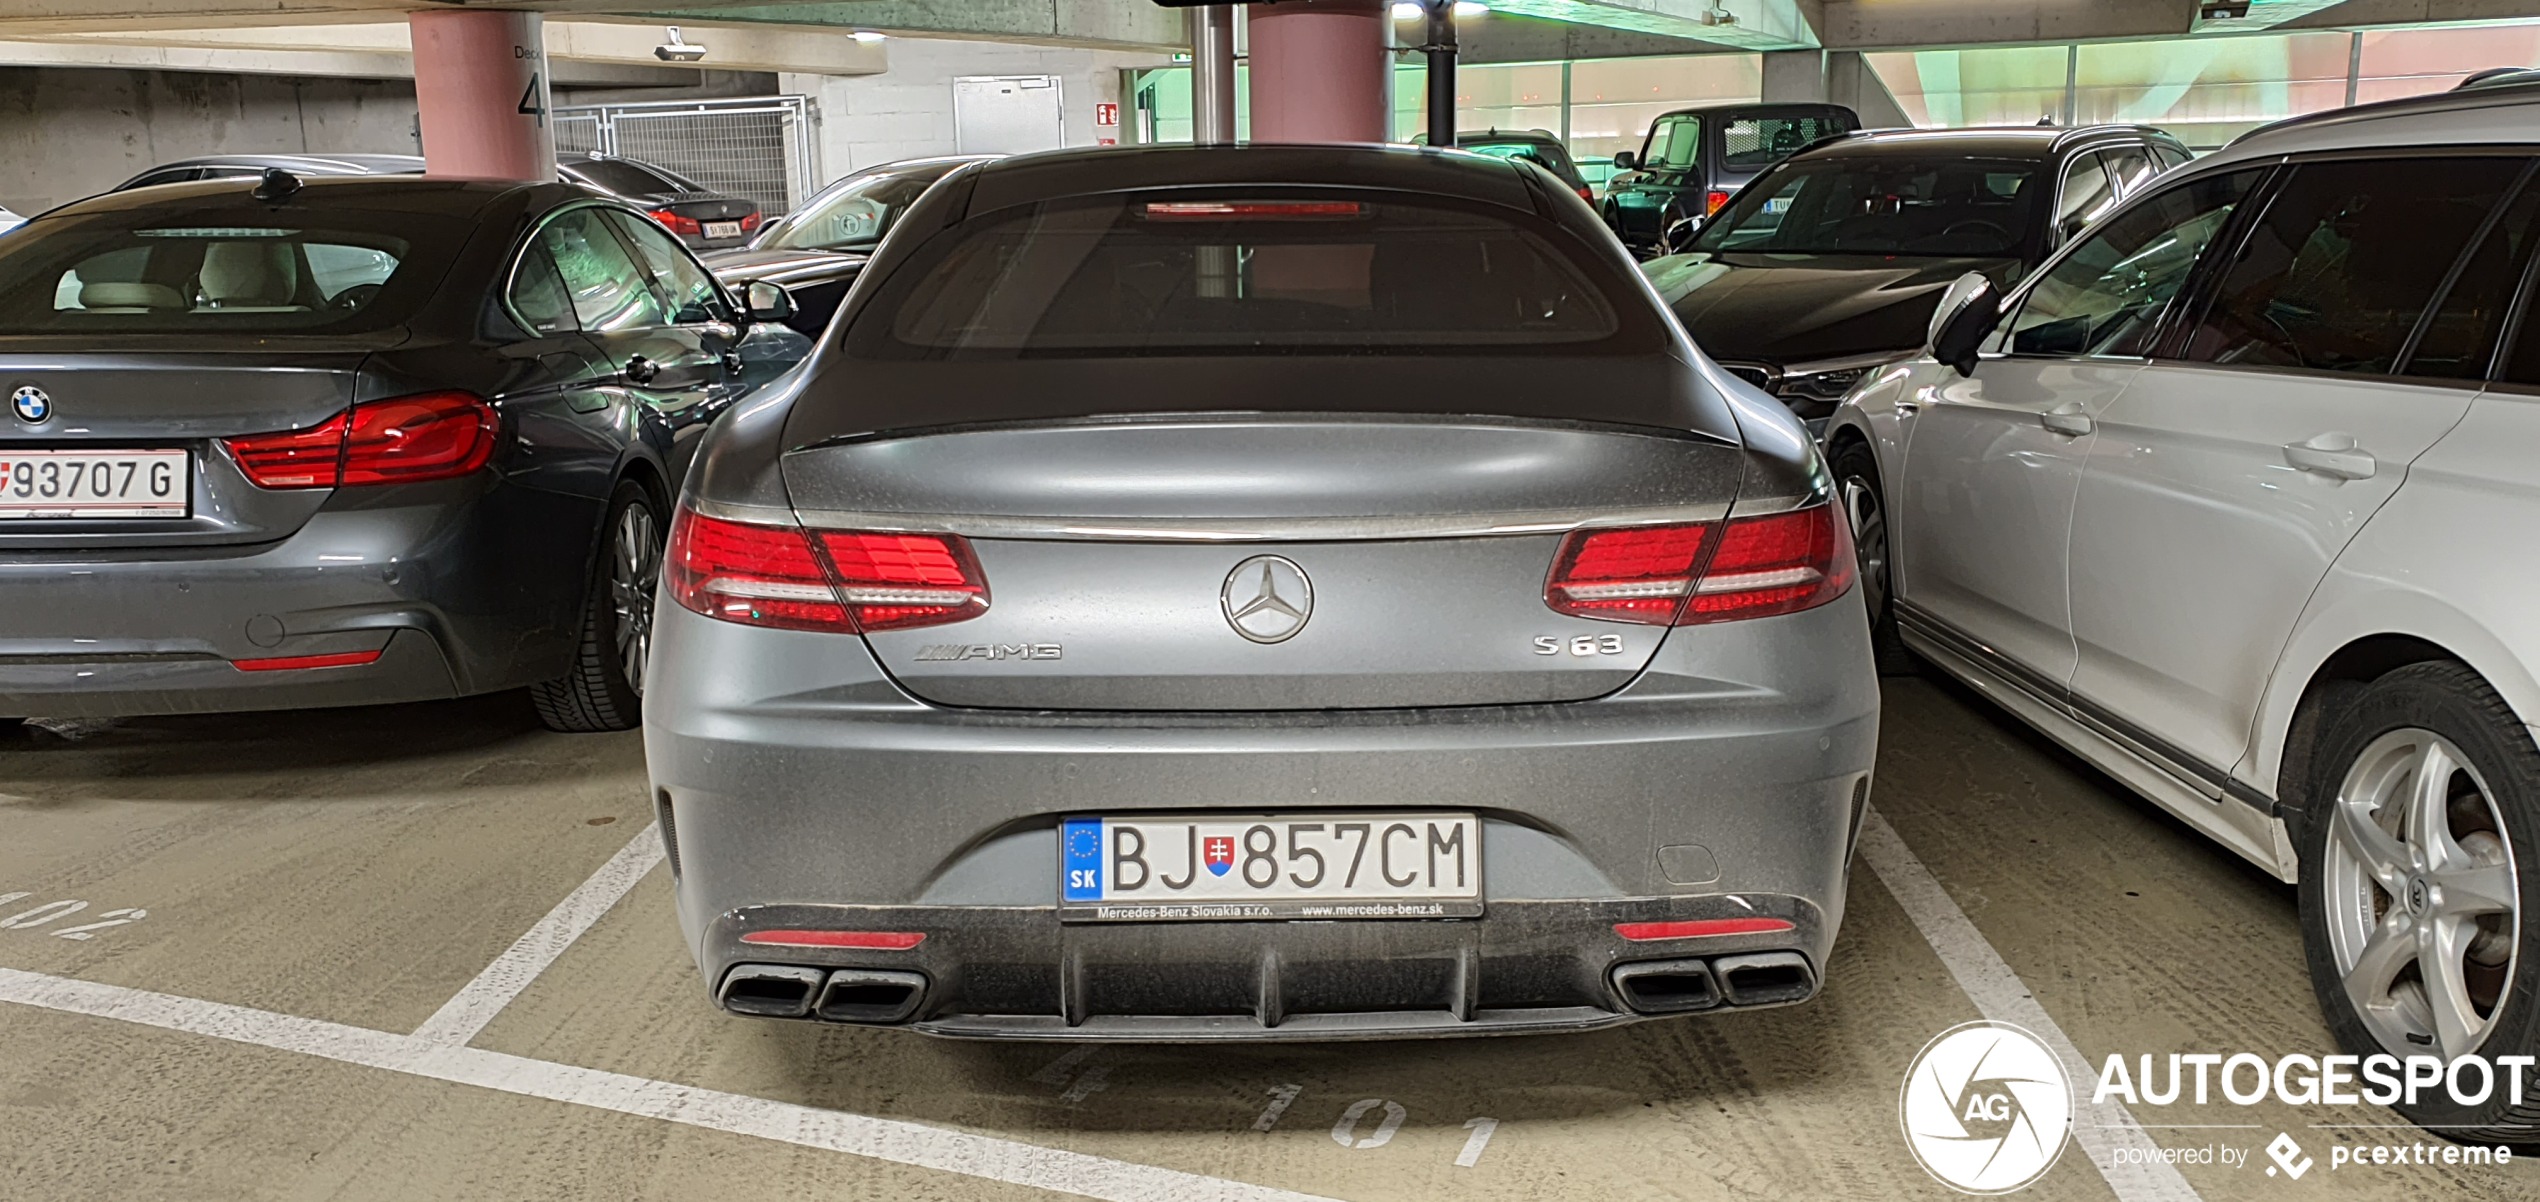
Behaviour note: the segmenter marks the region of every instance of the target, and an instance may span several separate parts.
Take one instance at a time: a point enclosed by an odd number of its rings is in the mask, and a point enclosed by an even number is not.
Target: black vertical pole
[[[1426,33],[1427,91],[1428,143],[1433,146],[1451,148],[1457,144],[1455,71],[1458,49],[1453,17],[1453,0],[1422,0],[1426,13]]]

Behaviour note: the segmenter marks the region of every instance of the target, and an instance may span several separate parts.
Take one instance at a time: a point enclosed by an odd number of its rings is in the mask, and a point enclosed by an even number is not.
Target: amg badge
[[[937,644],[922,647],[915,658],[920,661],[1005,660],[1016,659],[1041,660],[1057,660],[1063,657],[1063,646],[1053,643],[1035,644]]]

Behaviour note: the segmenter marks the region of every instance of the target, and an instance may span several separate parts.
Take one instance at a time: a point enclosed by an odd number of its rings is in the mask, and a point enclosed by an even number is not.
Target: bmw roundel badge
[[[51,402],[48,394],[42,389],[30,385],[18,387],[12,394],[11,403],[15,414],[22,420],[30,424],[41,423],[50,416]]]

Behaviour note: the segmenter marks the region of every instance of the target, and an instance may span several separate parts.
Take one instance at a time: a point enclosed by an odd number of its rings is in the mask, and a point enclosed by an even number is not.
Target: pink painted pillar
[[[1390,72],[1386,25],[1388,5],[1381,0],[1292,0],[1286,3],[1248,6],[1250,139],[1256,143],[1295,142],[1383,142],[1389,138]]]
[[[555,178],[554,136],[547,117],[550,89],[544,59],[541,15],[527,11],[445,10],[411,12],[409,17],[421,135],[429,174],[480,178],[546,180]]]

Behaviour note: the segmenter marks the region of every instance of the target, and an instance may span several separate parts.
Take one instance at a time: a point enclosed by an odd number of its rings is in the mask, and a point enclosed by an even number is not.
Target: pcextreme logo
[[[1912,1062],[1900,1094],[1900,1121],[1907,1144],[1923,1168],[1945,1186],[1969,1194],[2003,1194],[2023,1188],[2047,1172],[2060,1156],[2070,1134],[2073,1106],[2070,1083],[2063,1065],[2032,1033],[2011,1024],[1979,1020],[1951,1028],[1928,1043]]]

